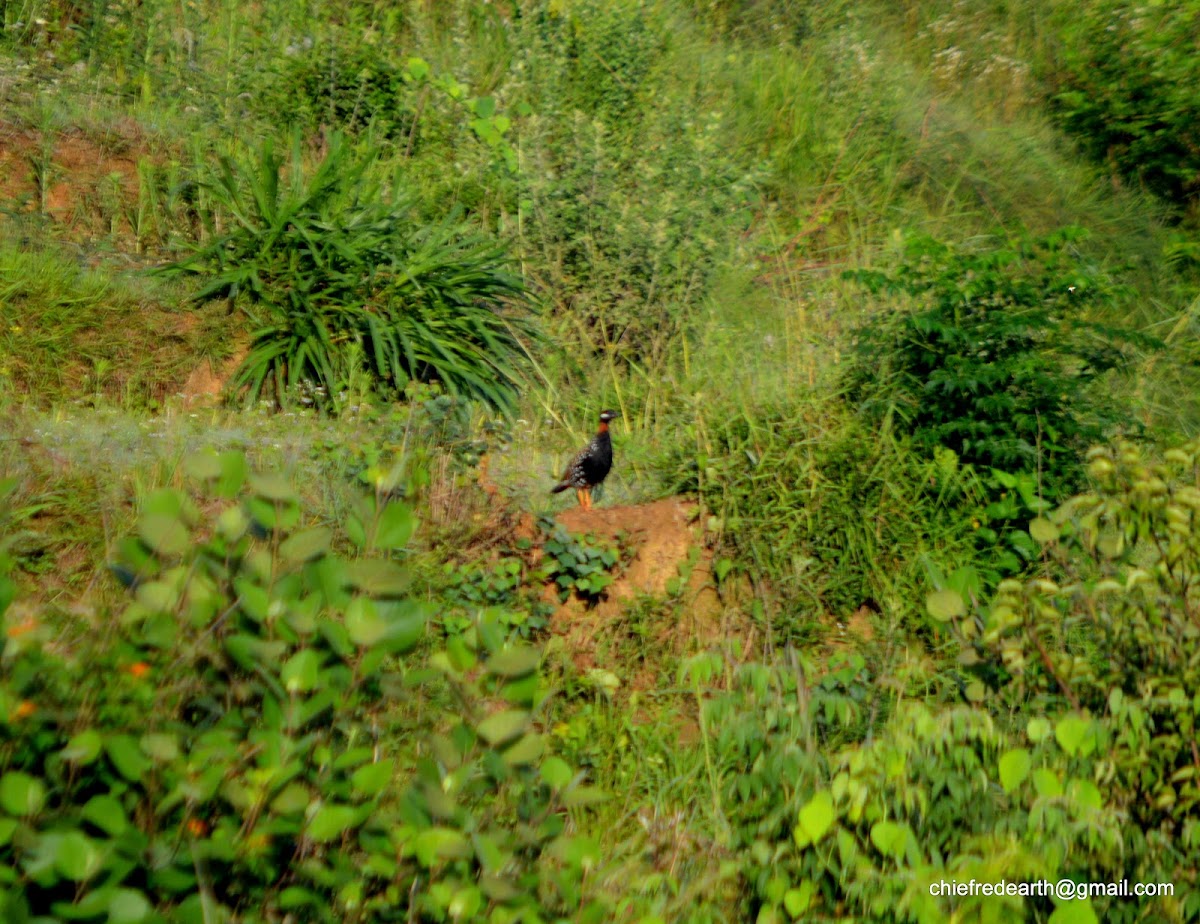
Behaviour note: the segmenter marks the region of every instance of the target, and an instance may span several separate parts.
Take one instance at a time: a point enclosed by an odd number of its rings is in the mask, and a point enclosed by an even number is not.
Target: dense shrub
[[[973,653],[996,664],[1003,698],[1010,703],[1035,703],[1048,711],[1073,707],[1106,718],[1116,784],[1123,788],[1122,806],[1151,852],[1164,851],[1175,841],[1200,847],[1200,826],[1194,820],[1200,801],[1200,769],[1194,744],[1200,703],[1193,695],[1200,682],[1200,647],[1195,580],[1200,561],[1200,446],[1196,442],[1153,459],[1130,443],[1092,450],[1089,465],[1093,490],[1070,499],[1049,516],[1035,521],[1033,531],[1055,563],[1054,580],[1006,581],[982,620],[963,618],[956,626]]]
[[[504,410],[510,407],[534,333],[525,320],[510,309],[525,302],[525,289],[500,245],[448,219],[439,225],[424,225],[416,214],[415,198],[372,178],[372,158],[354,155],[340,135],[333,135],[321,164],[306,176],[298,141],[287,163],[267,141],[256,162],[223,158],[210,185],[222,221],[194,255],[167,268],[166,272],[199,275],[203,281],[195,300],[229,298],[243,307],[252,324],[250,350],[232,384],[253,400],[265,396],[280,402],[294,398],[301,385],[318,405],[330,407],[340,393],[365,377],[368,387],[386,400],[400,396],[410,381],[437,381],[452,393],[479,399]]]
[[[1101,772],[1109,803],[1126,818],[1126,867],[1144,879],[1160,879],[1176,883],[1175,914],[1190,919],[1200,913],[1200,883],[1196,878],[1200,831],[1195,809],[1200,803],[1200,763],[1196,750],[1200,648],[1195,580],[1200,564],[1200,448],[1195,442],[1153,457],[1128,442],[1092,450],[1088,467],[1093,489],[1068,500],[1051,515],[1035,521],[1032,530],[1055,564],[1054,581],[1043,578],[1002,583],[995,600],[985,610],[951,618],[969,658],[991,664],[999,707],[1049,714],[1080,710],[1096,719],[1106,760]]]
[[[265,112],[312,133],[319,126],[351,133],[360,132],[370,127],[378,138],[407,140],[413,130],[415,110],[408,104],[409,96],[404,67],[389,56],[386,49],[357,35],[350,40],[339,41],[336,34],[317,44],[310,39],[288,47],[288,55],[280,64],[278,78],[262,89],[259,104]]]
[[[955,248],[924,237],[908,243],[904,261],[894,272],[861,271],[851,274],[873,292],[912,300],[912,308],[878,313],[861,328],[845,377],[848,398],[873,425],[887,421],[925,453],[939,447],[950,449],[964,462],[982,469],[1037,472],[1046,496],[1061,497],[1075,485],[1081,468],[1080,450],[1115,424],[1129,420],[1095,385],[1107,373],[1124,365],[1134,334],[1094,323],[1087,312],[1096,303],[1112,305],[1113,289],[1097,271],[1086,264],[1070,246],[1083,235],[1079,229],[1067,229],[1043,239],[1015,241],[1008,246],[983,251]]]
[[[482,618],[421,664],[416,657],[430,608],[408,596],[403,551],[416,524],[410,507],[390,497],[398,477],[382,473],[345,522],[345,537],[323,526],[304,527],[299,493],[280,475],[248,475],[242,455],[205,453],[185,463],[203,491],[159,490],[143,500],[136,535],[121,540],[113,570],[136,598],[80,639],[55,639],[40,612],[12,607],[4,539],[0,537],[0,617],[4,617],[0,705],[0,916],[6,921],[104,918],[115,922],[306,921],[434,921],[478,919],[483,909],[497,922],[574,913],[598,921],[606,906],[582,871],[596,861],[594,841],[574,834],[568,810],[598,798],[562,759],[550,757],[534,719],[543,698],[537,650],[508,643],[500,623]]]
[[[706,425],[701,452],[681,451],[671,464],[675,490],[699,492],[717,519],[713,523],[723,542],[782,598],[782,612],[773,627],[781,639],[801,637],[828,614],[846,616],[862,605],[885,608],[892,616],[915,615],[931,566],[950,571],[973,562],[975,535],[970,514],[981,513],[985,495],[977,477],[947,454],[925,460],[889,435],[868,431],[831,401],[823,405],[790,407],[778,404],[739,408],[714,406]]]
[[[1195,215],[1200,196],[1200,102],[1194,89],[1200,80],[1200,64],[1194,52],[1200,33],[1197,27],[1200,5],[1193,1],[1133,5],[1112,0],[1070,6],[1070,20],[1064,32],[1057,72],[1051,75],[1053,108],[1064,125],[1094,158],[1111,166],[1114,173],[1141,183]]]
[[[1200,832],[1196,739],[1200,654],[1195,577],[1200,568],[1200,443],[1150,458],[1128,443],[1090,453],[1094,490],[1071,498],[1031,527],[1050,559],[1046,576],[1004,582],[986,605],[975,606],[944,590],[929,596],[929,611],[952,628],[962,648],[959,661],[979,676],[963,689],[969,705],[952,702],[956,690],[925,671],[906,672],[906,680],[860,658],[826,665],[793,658],[793,664],[744,666],[728,694],[715,697],[705,707],[733,844],[760,921],[837,919],[846,915],[877,921],[934,922],[953,916],[985,921],[1187,921],[1200,914]],[[1045,893],[1002,897],[933,895],[931,884],[972,878],[987,882],[1167,883],[1171,892],[1152,897],[1109,894],[1071,900]]]
[[[604,3],[592,0],[573,4],[550,4],[548,11],[534,16],[537,31],[561,61],[565,85],[560,88],[566,92],[571,106],[605,122],[612,130],[624,132],[634,127],[626,118],[652,91],[651,69],[664,43],[663,37],[655,30],[659,24],[645,4],[634,0]]]

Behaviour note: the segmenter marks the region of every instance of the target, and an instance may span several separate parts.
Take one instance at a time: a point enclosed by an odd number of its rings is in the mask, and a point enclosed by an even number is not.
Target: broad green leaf
[[[999,775],[1001,784],[1005,791],[1010,793],[1026,779],[1030,772],[1032,761],[1030,754],[1025,748],[1009,750],[999,759]]]
[[[574,776],[574,771],[565,761],[558,757],[552,756],[545,761],[540,770],[541,777],[552,789],[560,790],[568,786]]]
[[[451,918],[457,921],[472,921],[477,920],[477,915],[483,905],[483,897],[479,888],[471,885],[457,889],[447,907],[447,911]]]
[[[93,797],[86,803],[81,811],[82,817],[111,837],[119,837],[128,827],[128,819],[124,809],[118,799],[109,794],[100,794]]]
[[[223,453],[218,457],[221,470],[221,475],[216,487],[216,493],[220,496],[226,498],[233,498],[239,493],[246,480],[248,470],[244,454],[234,449]]]
[[[190,454],[183,459],[184,472],[191,478],[202,481],[214,480],[220,477],[222,473],[222,467],[216,452],[210,446]]]
[[[411,600],[381,601],[376,604],[387,623],[386,650],[393,654],[403,654],[412,649],[421,638],[424,633],[428,618],[427,608],[422,604]]]
[[[54,850],[54,866],[64,877],[74,882],[81,882],[89,880],[99,872],[103,864],[103,853],[92,841],[79,831],[68,831],[59,838]]]
[[[476,728],[477,733],[492,746],[504,744],[514,740],[525,731],[529,724],[530,716],[528,712],[521,710],[505,710],[489,716],[481,721]]]
[[[298,500],[298,494],[289,479],[279,473],[262,473],[249,476],[249,483],[251,490],[261,497],[271,501],[285,502]]]
[[[443,827],[435,827],[421,831],[414,840],[414,850],[419,862],[424,866],[429,867],[439,860],[458,859],[466,859],[473,854],[471,844],[463,834],[456,830]]]
[[[936,620],[945,622],[965,614],[966,610],[961,594],[953,590],[945,589],[929,594],[926,599],[926,604],[930,615]]]
[[[103,742],[100,733],[94,729],[88,729],[73,736],[60,753],[63,758],[81,766],[85,766],[95,761],[101,751]]]
[[[10,815],[21,817],[35,814],[40,811],[44,804],[46,795],[45,787],[41,780],[19,771],[11,771],[0,778],[0,806]]]
[[[332,531],[325,527],[315,527],[295,534],[280,544],[279,553],[283,560],[291,564],[297,564],[307,562],[324,555],[329,549],[332,537]]]
[[[363,559],[351,562],[346,568],[346,578],[350,585],[369,595],[377,597],[392,597],[402,595],[410,583],[408,571],[395,562],[379,559]]]
[[[501,755],[504,762],[508,765],[513,767],[531,764],[541,758],[545,751],[545,737],[540,734],[527,734],[505,749]]]
[[[787,890],[783,897],[783,906],[793,920],[799,919],[804,912],[810,907],[812,899],[817,889],[811,880],[804,879],[797,888]]]
[[[122,887],[114,892],[108,904],[109,918],[109,924],[138,924],[148,918],[153,910],[151,905],[141,891]]]
[[[277,903],[280,909],[293,910],[304,906],[320,904],[320,897],[311,890],[296,886],[292,886],[280,891]]]
[[[1043,545],[1046,545],[1057,540],[1059,536],[1059,528],[1051,521],[1043,517],[1037,517],[1030,522],[1029,527],[1030,534],[1034,540]]]
[[[541,663],[542,653],[536,649],[522,646],[510,648],[493,655],[486,661],[486,668],[489,673],[498,676],[508,678],[520,677],[534,672]]]
[[[1078,716],[1068,715],[1059,720],[1055,728],[1055,737],[1059,744],[1067,754],[1073,756],[1080,750],[1090,728],[1090,722]]]
[[[832,795],[828,790],[821,790],[800,810],[797,824],[793,831],[793,836],[797,845],[802,848],[820,841],[832,826],[835,816]]]
[[[886,820],[877,822],[871,827],[870,834],[871,841],[882,854],[898,860],[904,855],[908,833],[907,825]]]
[[[406,504],[396,501],[390,501],[384,508],[379,518],[375,536],[375,546],[385,550],[400,550],[407,544],[416,526],[416,520],[410,507]]]
[[[281,672],[281,679],[288,693],[312,691],[318,685],[321,665],[320,658],[316,650],[305,648],[295,653],[284,665]]]
[[[523,893],[513,886],[509,878],[491,873],[485,873],[479,877],[480,888],[488,898],[499,903],[507,903],[512,902],[521,897]],[[643,918],[638,924],[646,924],[647,919]]]
[[[151,613],[172,612],[179,602],[180,594],[171,584],[161,580],[147,582],[138,587],[136,593],[136,599]]]
[[[1039,796],[1046,798],[1057,798],[1063,794],[1063,787],[1061,781],[1055,772],[1047,768],[1039,768],[1034,770],[1032,776],[1035,788]]]
[[[149,514],[140,518],[138,525],[138,535],[155,553],[167,557],[177,557],[182,555],[188,550],[190,537],[186,527],[180,518],[165,514]]]
[[[578,786],[562,793],[560,797],[563,805],[567,807],[579,807],[597,804],[609,800],[609,794],[598,788],[589,786]]]
[[[501,692],[504,698],[511,704],[528,708],[534,705],[541,684],[538,675],[531,673],[521,678],[505,683],[502,688]]]
[[[1100,810],[1103,806],[1103,797],[1097,786],[1090,780],[1072,778],[1068,784],[1068,793],[1078,804],[1091,809]]]
[[[140,746],[143,752],[154,760],[160,763],[170,762],[179,756],[180,752],[178,740],[175,735],[163,733],[152,733],[143,736],[140,740]]]
[[[406,71],[417,81],[423,80],[430,74],[430,66],[422,59],[418,57],[410,57],[406,64]]]
[[[1035,743],[1041,742],[1051,733],[1052,727],[1049,721],[1044,718],[1038,717],[1029,720],[1027,724],[1027,734],[1031,741]]]
[[[549,855],[578,870],[585,871],[594,868],[601,858],[601,849],[597,839],[581,835],[562,835],[554,840],[547,848]]]
[[[365,597],[356,597],[347,606],[345,618],[345,627],[351,640],[360,647],[371,647],[388,634],[388,625],[380,614],[374,601]]]
[[[295,527],[300,518],[300,507],[297,501],[275,501],[259,496],[253,496],[246,501],[246,508],[252,520],[265,531],[285,531]]]
[[[338,838],[357,823],[357,812],[353,807],[334,804],[325,804],[320,807],[309,822],[307,833],[310,838],[319,842],[328,842]]]
[[[245,534],[250,524],[249,520],[241,506],[231,506],[223,511],[217,518],[216,526],[218,535],[227,542],[234,543],[241,539]]]
[[[139,782],[144,774],[151,766],[149,759],[144,755],[135,739],[128,735],[113,735],[106,738],[104,742],[104,749],[114,766],[125,779],[131,782]]]
[[[142,501],[140,510],[143,515],[154,515],[159,514],[189,522],[195,522],[195,507],[187,496],[181,491],[169,488],[163,488],[150,492]]]
[[[272,813],[280,815],[289,815],[301,812],[308,807],[312,800],[310,793],[306,786],[298,782],[292,782],[276,795],[269,805]]]
[[[394,771],[394,761],[389,759],[363,765],[351,775],[351,782],[355,790],[368,797],[373,797],[382,792],[393,779]]]

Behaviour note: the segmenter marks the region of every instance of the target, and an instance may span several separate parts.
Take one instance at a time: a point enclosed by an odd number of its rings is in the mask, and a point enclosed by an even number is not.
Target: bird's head
[[[607,423],[614,419],[618,418],[620,414],[613,410],[605,410],[600,413],[599,418],[600,422]]]

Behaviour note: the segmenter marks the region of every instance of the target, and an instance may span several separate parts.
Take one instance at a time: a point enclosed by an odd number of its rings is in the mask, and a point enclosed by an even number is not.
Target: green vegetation
[[[532,0],[237,5],[233,3],[0,1],[0,787],[0,918],[6,922],[687,922],[1190,921],[1200,918],[1197,575],[1200,571],[1200,330],[1195,0],[1133,8],[1107,0],[1009,5],[869,0]],[[617,407],[616,465],[595,511],[566,513],[547,489],[602,407]],[[968,880],[1170,883],[1153,896],[952,895],[931,885]]]
[[[280,174],[285,165],[266,141],[257,164],[243,166],[224,158],[217,180],[208,187],[214,201],[235,223],[228,232],[213,231],[197,254],[168,269],[211,277],[195,295],[195,301],[243,296],[251,322],[249,353],[231,385],[245,387],[248,401],[268,397],[282,405],[302,391],[321,409],[338,408],[337,396],[360,380],[382,400],[400,397],[410,381],[437,381],[454,393],[479,398],[501,409],[510,407],[522,351],[521,324],[495,310],[504,302],[520,300],[524,293],[520,280],[506,271],[501,249],[477,237],[469,239],[452,227],[421,226],[411,206],[394,203],[381,186],[365,179],[370,160],[352,161],[341,136],[334,134],[328,152],[309,178],[304,177],[298,136],[284,186]]]

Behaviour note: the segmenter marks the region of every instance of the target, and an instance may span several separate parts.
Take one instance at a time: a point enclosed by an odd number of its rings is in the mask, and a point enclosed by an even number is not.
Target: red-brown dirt
[[[681,656],[732,644],[731,656],[742,657],[753,633],[748,620],[738,611],[725,605],[717,592],[712,570],[712,552],[705,546],[696,503],[676,498],[633,506],[566,510],[557,520],[573,533],[612,539],[624,534],[623,544],[633,557],[608,588],[603,599],[592,607],[575,598],[560,606],[551,618],[551,630],[560,637],[574,665],[581,670],[601,669],[612,673],[633,689],[649,689],[662,684],[657,672],[663,665],[649,662],[630,663],[619,655],[631,647],[620,642],[629,633],[623,622],[640,598],[654,598],[668,617],[654,619],[654,651]],[[668,585],[676,578],[683,585],[675,596],[668,594]]]
[[[181,392],[185,406],[200,406],[219,403],[230,381],[248,352],[245,348],[240,348],[216,367],[208,360],[203,360],[190,374],[182,387]]]
[[[0,119],[0,200],[27,199],[35,209],[40,207],[39,185],[45,183],[45,204],[48,215],[62,225],[102,220],[97,204],[111,199],[114,186],[124,203],[136,202],[138,194],[137,162],[145,154],[145,140],[134,122],[122,122],[113,126],[102,142],[78,129],[71,129],[48,136],[36,129],[20,127]],[[107,220],[125,221],[120,215],[113,214]]]

